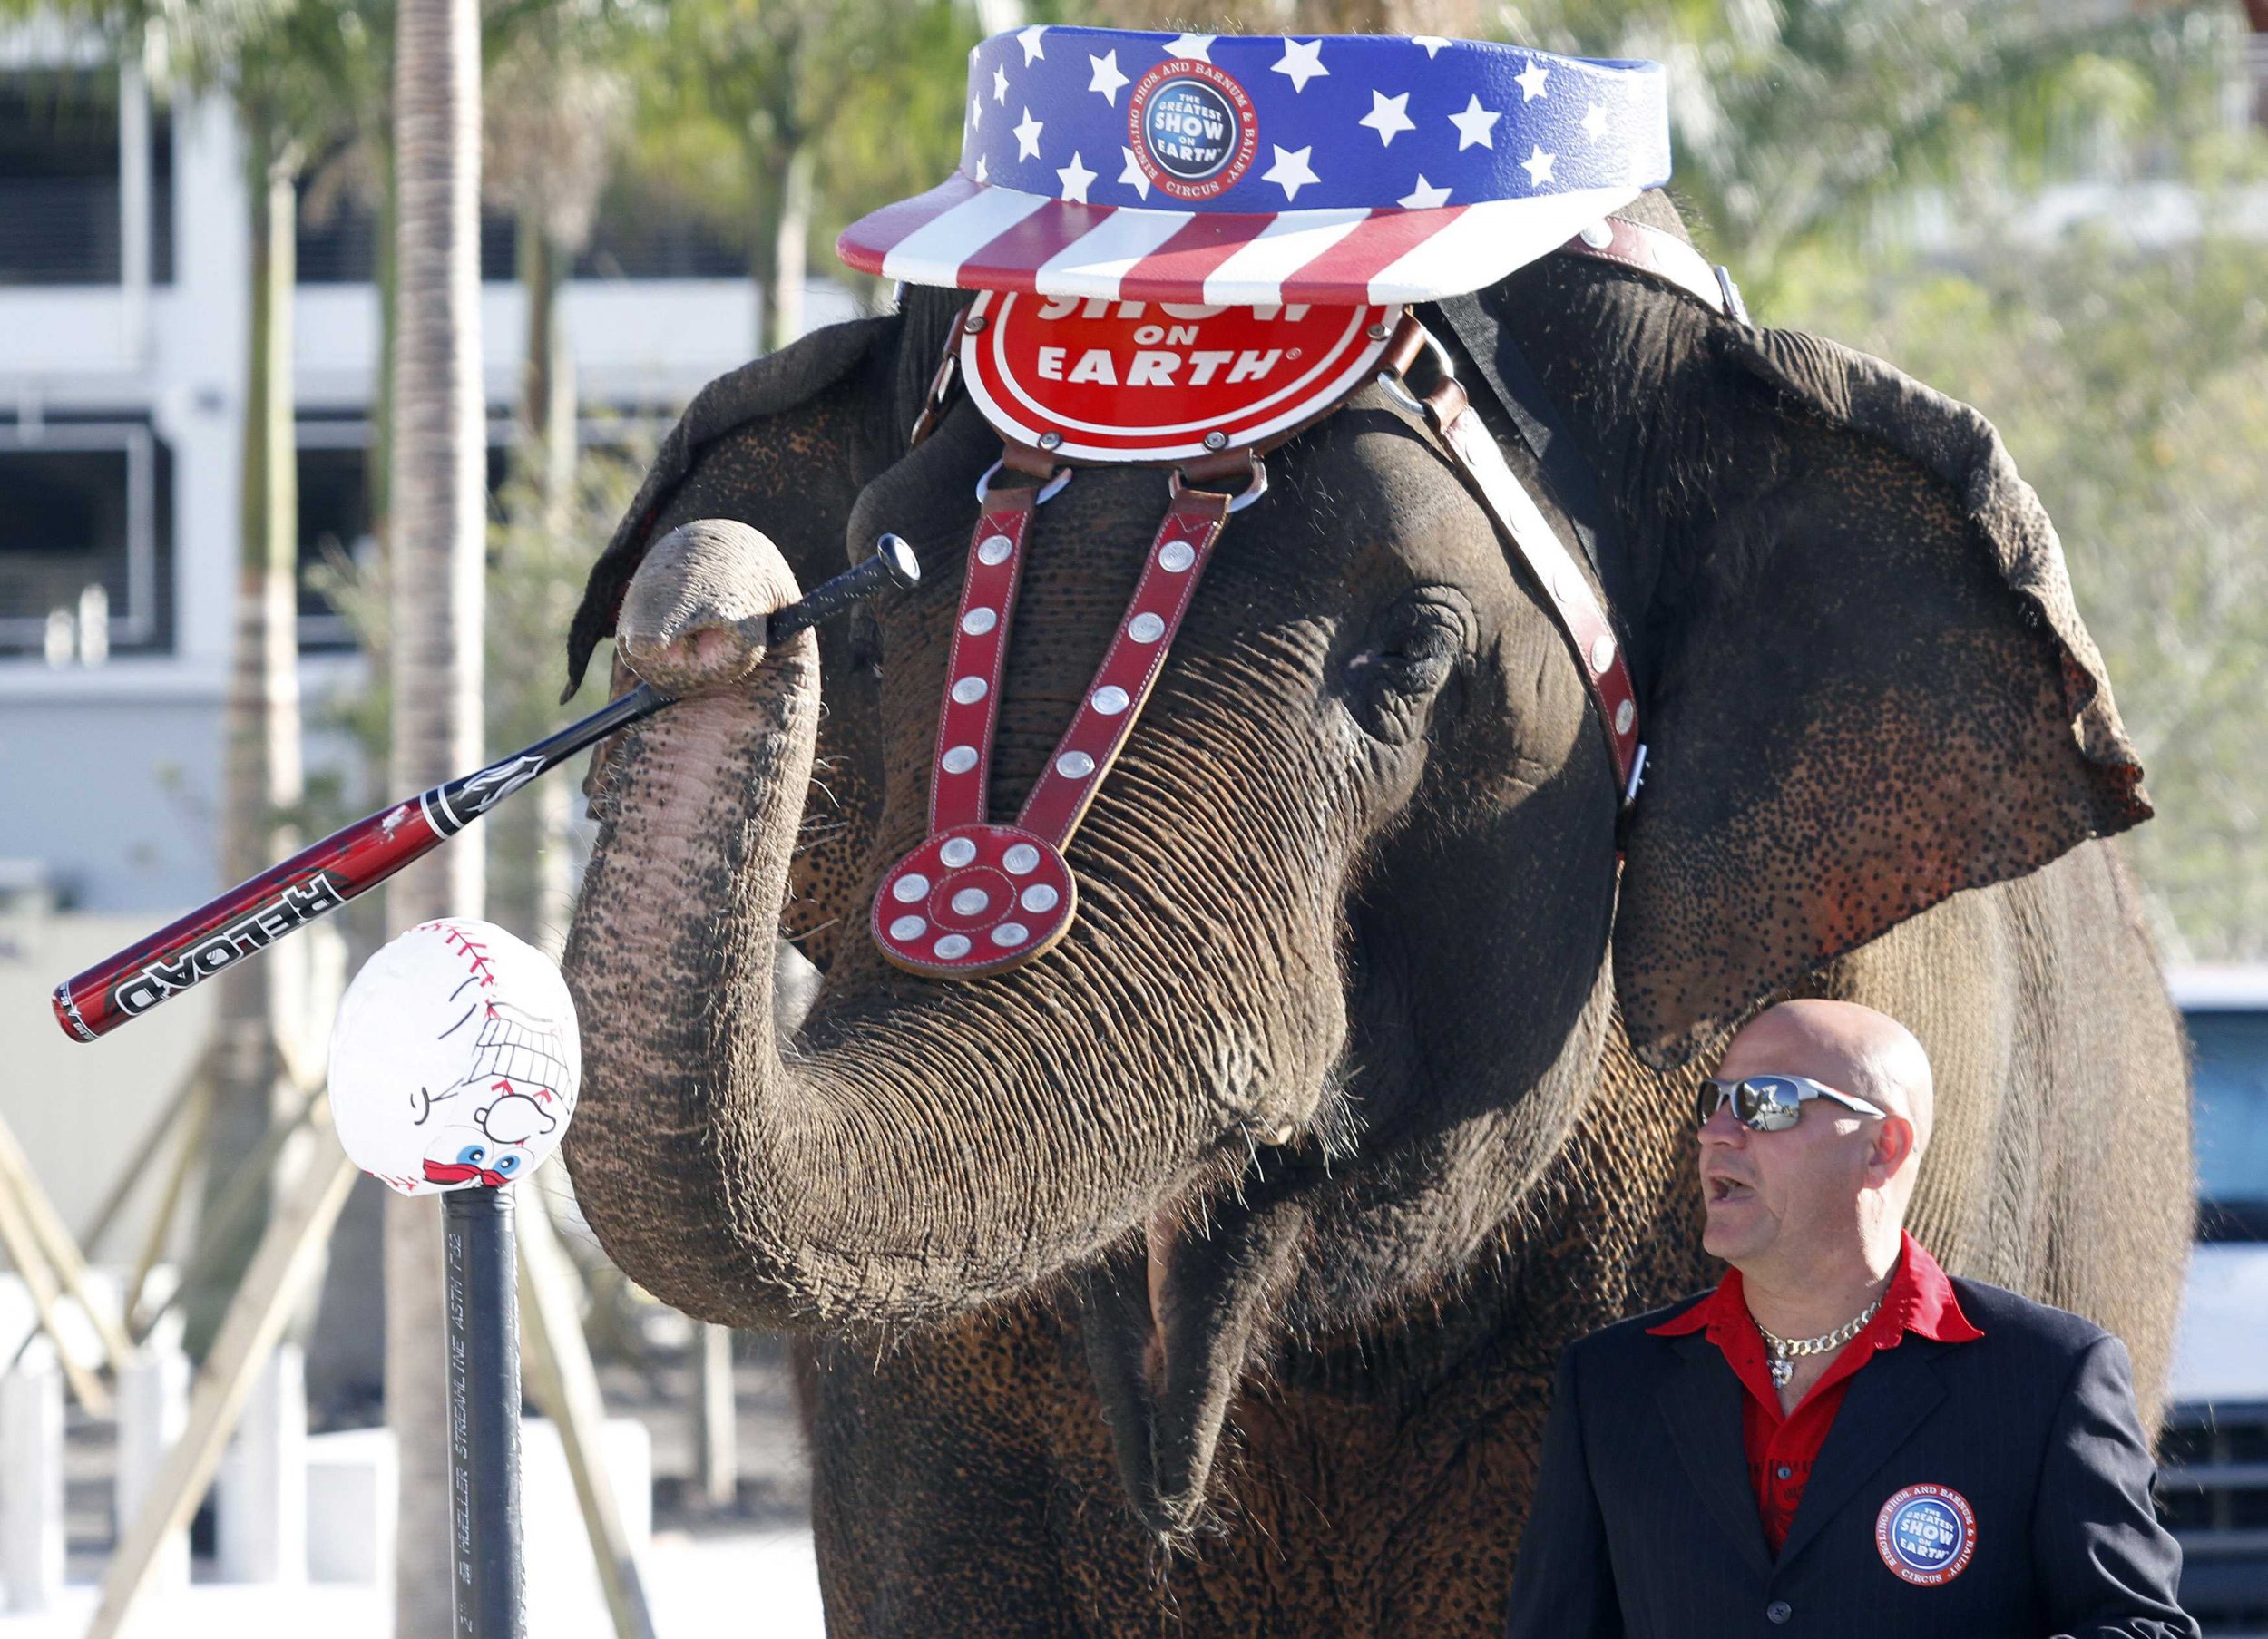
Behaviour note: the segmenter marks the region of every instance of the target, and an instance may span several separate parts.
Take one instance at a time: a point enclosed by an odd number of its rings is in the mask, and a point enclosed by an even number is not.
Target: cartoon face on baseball
[[[580,1079],[579,1041],[572,1000],[557,969],[548,959],[507,932],[484,922],[448,919],[419,925],[400,936],[366,964],[342,1000],[331,1042],[330,1085],[335,1122],[343,1146],[359,1166],[402,1194],[420,1195],[468,1187],[500,1187],[531,1173],[557,1146],[572,1114]]]

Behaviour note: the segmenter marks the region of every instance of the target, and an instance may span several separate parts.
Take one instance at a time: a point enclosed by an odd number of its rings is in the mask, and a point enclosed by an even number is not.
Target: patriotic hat
[[[943,185],[867,215],[840,236],[837,252],[855,270],[916,283],[968,288],[1203,304],[1398,304],[1479,290],[1557,247],[1670,174],[1665,76],[1658,64],[1569,58],[1516,47],[1431,36],[1212,36],[1036,25],[990,38],[972,51],[962,164]]]

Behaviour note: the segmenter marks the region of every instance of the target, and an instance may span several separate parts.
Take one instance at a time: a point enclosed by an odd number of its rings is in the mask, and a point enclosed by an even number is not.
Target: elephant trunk
[[[706,521],[658,542],[626,599],[617,644],[628,665],[680,700],[613,745],[592,793],[601,830],[565,957],[584,1038],[584,1090],[566,1146],[582,1208],[614,1259],[646,1288],[692,1314],[743,1326],[920,1320],[971,1309],[1100,1249],[1223,1161],[1219,1105],[1129,1076],[1126,1052],[1170,1063],[1190,1056],[1180,1041],[1062,1029],[1064,1019],[1143,1018],[1142,998],[1094,993],[1094,964],[1045,963],[978,983],[944,984],[881,976],[825,994],[794,1051],[783,1059],[771,1003],[779,917],[810,777],[819,710],[817,652],[808,633],[769,650],[748,639],[761,614],[795,598],[794,579],[771,542],[743,526]]]

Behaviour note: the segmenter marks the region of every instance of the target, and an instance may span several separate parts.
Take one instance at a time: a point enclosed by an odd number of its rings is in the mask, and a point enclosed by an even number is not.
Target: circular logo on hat
[[[1892,1574],[1917,1586],[1938,1586],[1955,1578],[1968,1566],[1974,1551],[1977,1531],[1975,1515],[1966,1497],[1948,1487],[1921,1483],[1897,1491],[1881,1507],[1875,1527],[1876,1546],[1882,1562]]]
[[[1233,76],[1204,61],[1176,58],[1154,67],[1136,83],[1129,105],[1129,149],[1150,183],[1174,198],[1195,201],[1217,197],[1245,175],[1257,150],[1257,121],[1250,96]]]

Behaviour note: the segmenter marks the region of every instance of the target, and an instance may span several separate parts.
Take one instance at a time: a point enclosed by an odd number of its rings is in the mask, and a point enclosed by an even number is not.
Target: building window
[[[684,200],[642,180],[618,179],[601,196],[590,242],[575,259],[573,278],[588,279],[744,278],[749,276],[750,257],[743,238]],[[297,236],[298,276],[302,283],[366,282],[374,278],[378,223],[369,205],[342,191],[301,211]],[[481,221],[482,279],[506,283],[517,278],[515,225],[507,214],[484,210]]]
[[[298,638],[303,652],[347,650],[358,647],[357,633],[323,589],[329,578],[327,567],[339,556],[365,570],[374,562],[377,546],[370,529],[369,424],[360,418],[318,418],[301,419],[298,428]],[[503,481],[508,456],[506,424],[491,423],[486,467],[487,492],[493,496]]]
[[[169,453],[144,422],[46,422],[31,425],[0,424],[0,655],[47,655],[58,662],[119,653],[161,653],[171,649]]]
[[[0,285],[115,284],[122,278],[120,102],[118,77],[111,71],[57,69],[0,73]],[[153,282],[169,282],[172,276],[172,147],[170,112],[161,104],[150,109],[150,275]]]
[[[298,641],[303,650],[338,650],[357,647],[356,632],[319,588],[327,567],[341,556],[361,570],[375,562],[376,542],[370,532],[367,431],[363,422],[301,424],[298,461]]]

